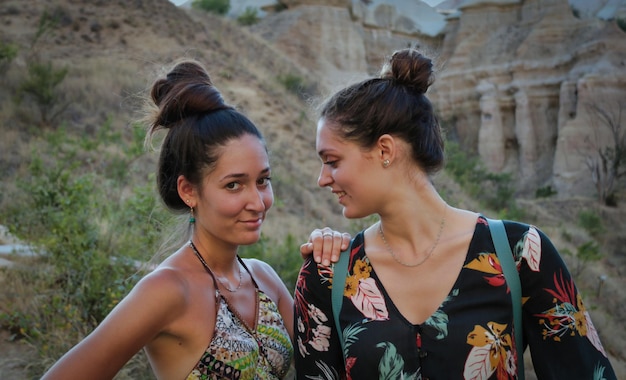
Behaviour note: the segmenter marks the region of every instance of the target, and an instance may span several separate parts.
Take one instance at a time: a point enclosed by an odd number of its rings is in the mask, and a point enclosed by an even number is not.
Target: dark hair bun
[[[158,125],[168,128],[185,118],[209,112],[230,108],[224,101],[219,91],[213,84],[206,70],[198,63],[194,61],[186,61],[178,64],[169,72],[165,78],[157,80],[152,87],[151,96],[159,110],[155,118],[154,125]]]
[[[412,48],[406,48],[395,52],[381,70],[380,77],[383,79],[392,79],[397,83],[412,89],[421,94],[425,94],[429,87],[433,82],[433,65],[431,60]]]

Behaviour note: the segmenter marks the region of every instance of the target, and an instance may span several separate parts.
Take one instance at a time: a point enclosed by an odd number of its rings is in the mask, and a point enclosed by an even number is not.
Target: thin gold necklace
[[[236,292],[241,288],[242,284],[242,273],[241,266],[238,261],[237,263],[239,271],[239,284],[235,289],[231,289],[227,284],[220,280],[220,277],[217,277],[217,281],[228,291],[232,293]],[[211,273],[214,273],[210,268],[199,252],[193,242],[190,239],[189,244],[192,249],[194,253],[200,261],[203,266]]]
[[[398,258],[388,243],[385,237],[382,227],[382,222],[379,222],[379,233],[387,250],[395,261],[401,265],[407,267],[416,267],[421,265],[429,259],[433,253],[439,242],[445,225],[446,220],[447,204],[443,216],[441,220],[439,230],[437,236],[433,245],[430,250],[423,259],[414,264],[405,263]]]

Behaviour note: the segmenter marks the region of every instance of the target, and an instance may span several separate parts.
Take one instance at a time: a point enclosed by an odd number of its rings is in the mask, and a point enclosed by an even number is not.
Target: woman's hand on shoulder
[[[316,229],[312,231],[307,242],[301,245],[300,250],[303,259],[307,258],[312,254],[315,262],[327,266],[338,261],[340,253],[348,248],[350,243],[351,237],[349,233],[343,233],[333,230],[328,227],[325,227],[321,229]]]

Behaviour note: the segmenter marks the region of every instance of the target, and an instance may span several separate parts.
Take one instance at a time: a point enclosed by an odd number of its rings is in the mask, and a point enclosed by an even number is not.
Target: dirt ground
[[[26,374],[26,369],[24,368],[25,360],[33,355],[33,349],[22,341],[11,341],[9,332],[5,330],[0,330],[0,379],[20,379],[29,378]]]

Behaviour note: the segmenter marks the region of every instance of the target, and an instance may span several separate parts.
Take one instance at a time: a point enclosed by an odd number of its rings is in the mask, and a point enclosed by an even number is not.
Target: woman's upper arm
[[[42,378],[46,380],[55,379],[81,378],[98,379],[111,379],[131,358],[160,333],[167,324],[173,320],[183,307],[185,301],[184,292],[184,287],[176,274],[169,270],[159,270],[159,273],[152,273],[141,280],[131,291],[88,336],[66,353]]]
[[[294,295],[294,308],[296,329],[295,334],[296,344],[295,363],[297,379],[318,378],[341,378],[345,372],[342,349],[339,339],[333,316],[330,285],[332,277],[332,268],[316,264],[311,257],[304,262],[299,274]]]
[[[579,292],[570,273],[556,248],[543,232],[531,226],[524,238],[522,257],[526,262],[521,273],[523,286],[525,290],[524,314],[526,318],[524,325],[525,340],[529,343],[533,356],[534,369],[539,378],[593,378],[599,373],[603,379],[615,379],[615,374],[600,340],[599,335],[583,302],[582,296]]]

